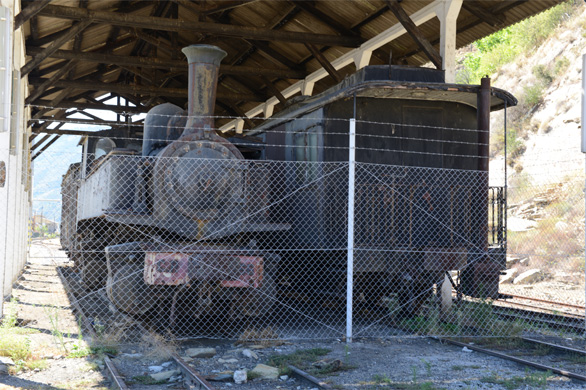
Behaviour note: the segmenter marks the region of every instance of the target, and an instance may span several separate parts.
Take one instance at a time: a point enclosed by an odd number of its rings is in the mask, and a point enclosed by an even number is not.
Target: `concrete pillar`
[[[436,9],[436,13],[440,23],[440,54],[442,58],[442,67],[445,72],[445,81],[448,83],[455,83],[455,75],[456,59],[455,61],[457,19],[462,5],[463,0],[442,0],[438,5]]]

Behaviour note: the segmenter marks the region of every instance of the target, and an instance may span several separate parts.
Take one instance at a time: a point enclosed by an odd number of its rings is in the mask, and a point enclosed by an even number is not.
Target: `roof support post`
[[[393,13],[397,19],[419,47],[420,47],[434,65],[439,69],[441,68],[442,62],[440,55],[418,28],[416,24],[413,20],[400,5],[398,0],[385,0],[388,7]]]
[[[267,118],[271,117],[273,114],[275,105],[270,103],[266,102],[263,109],[264,117]]]
[[[306,96],[311,96],[312,94],[315,83],[316,82],[306,80],[303,80],[301,87],[301,95]]]
[[[455,72],[456,62],[455,58],[456,44],[457,20],[460,10],[462,6],[463,0],[442,0],[438,5],[436,11],[437,16],[440,22],[440,55],[442,59],[442,68],[445,72],[445,83],[455,83]]]
[[[359,48],[361,49],[358,49],[354,57],[354,61],[356,69],[357,70],[359,70],[368,65],[370,61],[372,54],[372,50],[365,49]]]

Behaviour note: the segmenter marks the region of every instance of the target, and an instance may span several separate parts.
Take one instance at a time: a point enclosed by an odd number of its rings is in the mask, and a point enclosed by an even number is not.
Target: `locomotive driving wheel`
[[[238,319],[247,318],[261,317],[268,314],[275,307],[277,300],[277,289],[275,281],[275,274],[277,265],[279,260],[279,256],[272,254],[264,254],[264,269],[262,283],[258,288],[252,288],[234,289],[232,297],[231,312],[232,317]]]
[[[107,295],[111,302],[119,309],[129,314],[138,315],[145,314],[148,310],[152,309],[157,301],[150,290],[149,286],[143,281],[143,269],[140,265],[131,263],[122,265],[116,270],[109,269],[106,287]]]
[[[414,277],[408,274],[404,274],[402,277],[402,285],[398,295],[399,313],[402,318],[411,318],[416,316],[420,311],[422,307],[433,293],[433,285],[437,283],[441,283],[443,274],[441,271],[425,271],[418,274]]]

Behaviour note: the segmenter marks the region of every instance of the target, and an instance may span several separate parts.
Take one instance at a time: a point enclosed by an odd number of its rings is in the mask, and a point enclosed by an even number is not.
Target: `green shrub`
[[[547,39],[560,24],[564,20],[578,8],[574,5],[580,3],[575,1],[565,2],[539,14],[496,32],[473,43],[474,50],[459,61],[462,66],[459,70],[456,79],[458,83],[479,84],[482,76],[494,74],[499,68],[531,50]],[[555,74],[560,71],[554,69]],[[564,63],[559,66],[563,67]]]

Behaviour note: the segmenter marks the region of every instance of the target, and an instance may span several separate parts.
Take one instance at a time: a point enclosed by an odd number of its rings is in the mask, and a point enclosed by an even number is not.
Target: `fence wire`
[[[583,175],[568,177],[561,183],[536,185],[520,175],[508,185],[490,186],[487,171],[355,162],[352,284],[348,284],[348,205],[349,163],[226,158],[215,149],[201,157],[186,149],[180,157],[141,156],[135,149],[116,149],[86,156],[46,152],[36,162],[32,233],[36,244],[59,241],[63,251],[43,255],[38,249],[30,256],[51,258],[70,288],[71,297],[104,333],[132,335],[134,320],[170,338],[213,337],[217,338],[298,339],[344,338],[348,333],[347,311],[352,306],[352,337],[405,337],[425,335],[502,336],[537,333],[584,334],[584,206]],[[312,160],[311,139],[291,149],[291,159]],[[415,152],[438,154],[432,149],[413,148]],[[56,182],[61,203],[55,201]],[[317,154],[328,148],[318,146]]]

